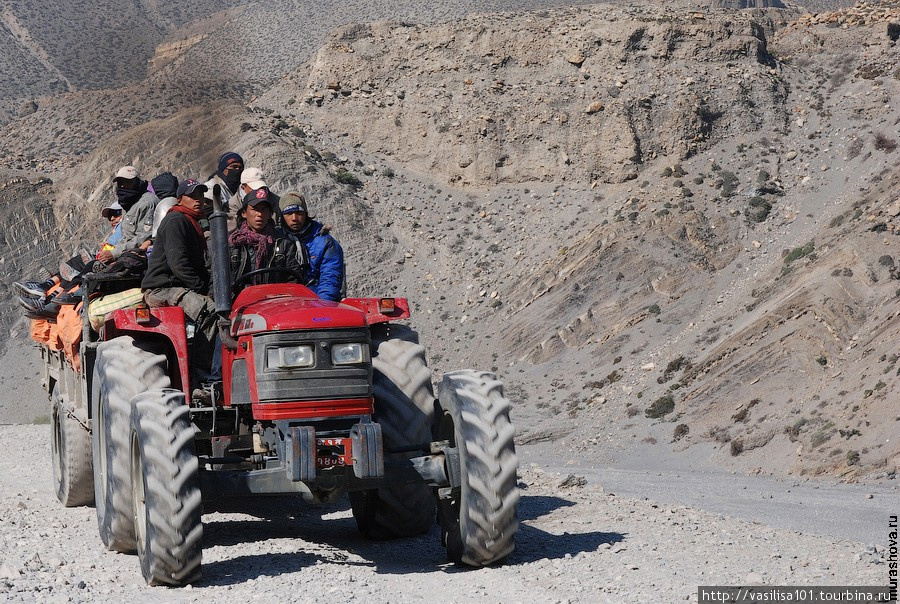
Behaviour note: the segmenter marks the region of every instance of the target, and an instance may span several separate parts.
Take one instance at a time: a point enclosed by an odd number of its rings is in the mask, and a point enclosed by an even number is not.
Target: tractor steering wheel
[[[233,286],[239,286],[243,284],[247,281],[261,274],[276,273],[282,273],[296,278],[298,283],[303,284],[303,276],[297,271],[293,269],[284,267],[265,267],[250,271],[240,276],[233,282]]]

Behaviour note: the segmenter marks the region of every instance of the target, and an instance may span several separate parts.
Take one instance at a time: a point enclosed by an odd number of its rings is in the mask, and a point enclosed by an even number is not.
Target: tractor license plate
[[[352,458],[352,447],[350,438],[317,438],[316,465],[318,469],[324,469],[336,467],[343,467],[347,466],[352,467],[353,463]]]

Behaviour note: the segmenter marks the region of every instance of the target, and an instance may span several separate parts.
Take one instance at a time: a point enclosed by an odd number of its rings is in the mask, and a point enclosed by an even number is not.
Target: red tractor
[[[444,374],[436,401],[424,350],[414,330],[394,322],[411,316],[404,298],[349,298],[337,303],[322,300],[301,284],[249,285],[232,301],[223,211],[216,209],[211,220],[215,298],[220,317],[222,380],[209,386],[206,397],[192,397],[189,379],[190,327],[180,307],[136,308],[111,312],[98,332],[84,322],[78,370],[58,351],[41,348],[46,362],[45,384],[52,399],[54,473],[59,500],[67,506],[95,504],[101,540],[111,550],[137,553],[145,580],[152,585],[182,585],[197,581],[201,574],[202,502],[276,494],[298,494],[310,502],[329,502],[348,494],[359,530],[368,538],[408,537],[428,531],[437,517],[449,560],[477,567],[502,562],[511,553],[517,525],[517,463],[508,403],[502,385],[492,373],[465,370]],[[121,281],[88,274],[82,281],[86,304],[91,293],[123,288]]]

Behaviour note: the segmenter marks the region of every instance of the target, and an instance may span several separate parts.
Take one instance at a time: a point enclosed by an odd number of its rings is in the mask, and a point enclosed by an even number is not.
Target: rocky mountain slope
[[[736,11],[672,4],[597,5],[478,16],[441,24],[373,23],[337,28],[308,60],[276,74],[271,85],[238,78],[218,102],[210,90],[177,85],[181,96],[154,96],[178,80],[168,75],[200,69],[210,59],[185,31],[161,45],[146,86],[74,92],[40,101],[37,113],[12,121],[2,135],[6,169],[29,176],[0,191],[3,205],[19,212],[16,234],[6,233],[3,272],[9,280],[97,237],[96,214],[110,197],[109,176],[122,163],[135,163],[149,176],[166,168],[184,176],[206,176],[219,152],[234,148],[262,169],[276,191],[299,187],[309,194],[318,217],[334,224],[347,251],[352,292],[361,295],[406,294],[436,370],[472,366],[498,370],[515,400],[520,443],[544,443],[558,454],[602,463],[640,456],[671,456],[753,472],[829,473],[849,479],[894,476],[898,462],[897,413],[890,399],[898,386],[898,295],[900,87],[897,2],[881,2],[826,15],[804,16],[797,9]],[[48,224],[64,233],[58,248],[47,243]],[[9,326],[19,312],[7,303],[0,317]]]

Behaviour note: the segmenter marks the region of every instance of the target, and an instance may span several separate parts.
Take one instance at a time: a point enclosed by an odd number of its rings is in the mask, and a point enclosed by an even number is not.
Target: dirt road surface
[[[251,507],[222,509],[204,514],[203,577],[200,583],[183,589],[153,588],[143,585],[136,557],[105,551],[98,538],[94,508],[63,508],[54,497],[50,464],[49,426],[43,425],[0,426],[0,602],[123,602],[140,603],[212,601],[351,602],[650,602],[696,601],[697,585],[744,584],[795,585],[882,585],[888,580],[883,547],[887,539],[887,519],[872,533],[884,539],[873,544],[809,534],[686,506],[612,494],[595,475],[583,481],[540,468],[537,462],[524,461],[520,474],[521,502],[517,548],[505,566],[475,570],[447,565],[436,529],[417,539],[375,543],[360,537],[347,504],[317,508],[289,498],[258,500]],[[784,505],[779,499],[760,499],[757,507]],[[815,510],[827,510],[825,500]]]

